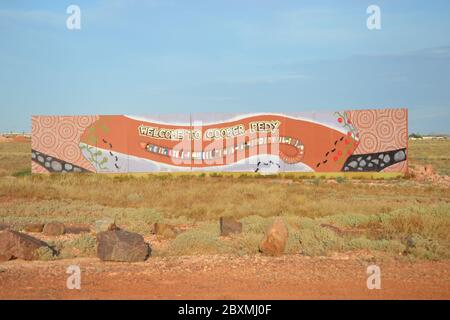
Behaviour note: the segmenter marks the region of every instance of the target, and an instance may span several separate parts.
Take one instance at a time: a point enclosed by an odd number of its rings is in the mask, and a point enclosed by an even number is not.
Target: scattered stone
[[[220,232],[221,236],[227,236],[231,234],[238,234],[242,232],[242,223],[230,217],[220,217]]]
[[[352,161],[347,165],[352,168],[357,168],[358,164],[357,161]]]
[[[33,260],[38,258],[36,254],[36,250],[42,247],[49,247],[46,243],[29,235],[15,231],[11,230],[5,230],[0,232],[0,261],[6,261],[17,258],[25,260]]]
[[[64,234],[65,232],[65,227],[63,223],[57,222],[52,222],[45,224],[45,225],[43,229],[43,233],[48,236],[59,236]]]
[[[151,233],[160,236],[167,238],[174,238],[177,236],[178,232],[174,226],[168,224],[160,223],[154,223],[151,227]]]
[[[402,161],[406,159],[406,155],[404,151],[402,150],[399,151],[394,154],[394,161],[398,162]]]
[[[106,231],[117,230],[119,229],[116,225],[114,220],[110,218],[103,218],[105,219],[98,220],[95,222],[95,226],[94,228],[96,233],[104,232]]]
[[[365,167],[367,163],[366,162],[365,160],[361,160],[359,164],[361,168],[362,167]]]
[[[144,242],[144,238],[139,234],[122,230],[113,230],[109,231],[101,232],[97,234],[97,243],[98,241],[97,254],[98,258],[104,261],[109,261],[132,262],[145,261],[149,256],[151,252],[150,246]]]
[[[390,161],[391,160],[389,155],[387,154],[386,154],[383,159],[384,163],[388,164]]]
[[[285,223],[281,217],[277,217],[271,226],[267,230],[265,235],[260,244],[259,248],[261,252],[268,255],[274,256],[283,255],[284,251],[288,238],[288,231],[287,227]]]
[[[62,171],[62,164],[59,162],[55,160],[54,159],[51,163],[51,168],[55,171],[57,172]]]
[[[34,224],[29,224],[24,227],[23,229],[25,232],[40,233],[43,231],[44,225],[45,224],[37,223],[32,223]]]

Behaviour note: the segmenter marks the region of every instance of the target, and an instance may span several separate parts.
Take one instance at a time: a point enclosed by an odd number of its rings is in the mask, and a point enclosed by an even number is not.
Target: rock
[[[174,226],[168,224],[160,223],[154,223],[151,227],[151,233],[157,235],[162,236],[166,238],[174,238],[177,236],[178,232]]]
[[[9,230],[5,230],[0,232],[0,261],[7,261],[16,258],[26,260],[32,260],[37,258],[35,251],[42,247],[49,247],[46,243],[40,240],[26,234],[15,231]]]
[[[91,229],[89,225],[81,224],[72,224],[70,225],[66,225],[65,228],[65,233],[70,234],[74,234],[87,233],[91,232]]]
[[[44,224],[38,223],[33,223],[35,224],[30,224],[26,225],[23,229],[25,232],[29,232],[38,233],[42,232],[44,227]]]
[[[114,230],[118,230],[118,228],[116,225],[114,220],[110,218],[103,218],[105,219],[97,220],[95,223],[95,224],[94,228],[96,233],[97,233]]]
[[[227,236],[231,234],[238,234],[242,232],[242,223],[230,217],[221,217],[220,220],[220,232],[221,236]]]
[[[65,227],[63,223],[57,222],[52,222],[45,224],[45,225],[43,229],[43,233],[48,236],[59,236],[64,234],[65,232]]]
[[[286,225],[281,217],[277,217],[271,226],[267,230],[265,235],[260,244],[259,248],[262,253],[273,256],[277,256],[283,254],[288,238],[288,230]]]
[[[150,246],[144,242],[144,238],[139,234],[122,230],[111,230],[98,233],[97,238],[98,245],[97,250],[97,257],[104,261],[110,261],[133,262],[144,261],[148,258],[151,252]]]

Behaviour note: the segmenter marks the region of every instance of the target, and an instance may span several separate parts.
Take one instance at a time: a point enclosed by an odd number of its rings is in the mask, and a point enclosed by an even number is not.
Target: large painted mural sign
[[[378,109],[374,110],[347,110],[332,112],[306,113],[205,114],[142,116],[120,115],[70,116],[32,116],[32,173],[62,172],[80,172],[115,173],[194,171],[267,172],[407,172],[407,109]]]

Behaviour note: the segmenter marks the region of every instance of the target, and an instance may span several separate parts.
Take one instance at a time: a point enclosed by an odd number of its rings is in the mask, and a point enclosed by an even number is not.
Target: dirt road
[[[0,299],[337,299],[450,299],[450,261],[434,262],[425,261],[413,263],[385,257],[374,262],[359,256],[341,254],[325,258],[311,258],[299,256],[286,256],[278,258],[271,258],[259,256],[240,257],[218,256],[183,257],[152,257],[147,262],[133,264],[105,262],[90,258],[46,262],[42,261],[27,262],[15,260],[0,264]],[[366,269],[370,264],[377,264],[381,269],[381,290],[368,290],[366,284],[367,278]],[[66,286],[67,277],[66,268],[70,265],[79,265],[81,270],[81,290],[69,290]]]

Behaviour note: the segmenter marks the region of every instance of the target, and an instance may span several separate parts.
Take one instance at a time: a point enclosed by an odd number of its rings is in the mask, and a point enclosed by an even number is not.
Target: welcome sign
[[[33,173],[58,172],[87,172],[110,173],[201,171],[258,172],[407,172],[407,109],[350,110],[314,113],[201,114],[145,116],[123,115],[67,116],[32,116],[32,169]]]

